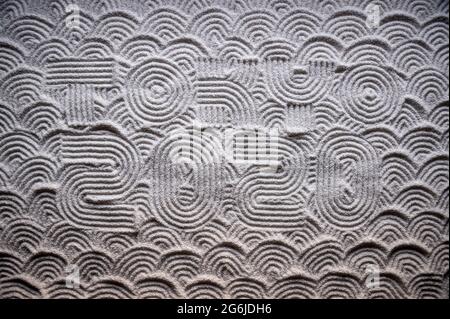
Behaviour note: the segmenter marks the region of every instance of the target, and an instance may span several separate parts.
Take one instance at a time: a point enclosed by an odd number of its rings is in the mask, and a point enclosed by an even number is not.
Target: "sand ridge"
[[[214,1],[161,1],[7,0],[0,3],[0,298],[448,298],[449,137],[448,0],[367,1],[363,0],[321,1],[284,0]]]

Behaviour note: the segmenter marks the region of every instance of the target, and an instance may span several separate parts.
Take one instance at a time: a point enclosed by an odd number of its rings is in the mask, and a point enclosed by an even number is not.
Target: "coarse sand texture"
[[[449,298],[449,1],[445,0],[23,0],[0,0],[0,298],[364,298]]]

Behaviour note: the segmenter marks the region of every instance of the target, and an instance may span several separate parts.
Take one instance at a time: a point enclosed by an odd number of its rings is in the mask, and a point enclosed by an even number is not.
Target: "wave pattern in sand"
[[[0,2],[0,297],[5,298],[437,298],[448,297],[449,217],[449,141],[448,0],[401,0],[383,1],[361,0],[320,1],[314,0],[160,0],[8,0]],[[254,159],[236,130],[274,139],[276,154],[265,149]],[[245,156],[228,158],[240,146]]]

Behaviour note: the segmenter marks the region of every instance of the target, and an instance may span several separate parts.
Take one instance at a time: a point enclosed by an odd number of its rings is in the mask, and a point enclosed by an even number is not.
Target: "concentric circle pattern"
[[[183,113],[191,103],[190,102],[191,93],[192,89],[190,81],[177,65],[165,59],[154,58],[142,62],[130,71],[130,74],[127,82],[125,99],[129,108],[135,117],[140,120],[149,125],[156,126],[161,126],[168,123],[175,117]]]
[[[0,0],[0,298],[194,298],[198,299],[373,298],[449,298],[449,0]]]
[[[349,116],[358,121],[367,124],[374,124],[388,120],[396,117],[403,103],[403,93],[402,82],[400,78],[395,76],[395,71],[390,71],[378,65],[358,65],[346,71],[343,77],[339,90],[339,97],[343,107]]]
[[[320,216],[330,224],[338,227],[351,229],[360,226],[369,220],[377,204],[380,191],[379,182],[380,178],[379,173],[380,164],[376,150],[366,141],[353,133],[343,130],[331,130],[323,138],[318,147],[317,202]]]

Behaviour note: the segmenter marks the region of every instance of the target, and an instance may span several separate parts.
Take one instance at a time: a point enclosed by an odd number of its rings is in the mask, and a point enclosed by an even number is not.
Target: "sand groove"
[[[378,1],[360,0],[320,1],[298,0],[199,1],[157,0],[6,0],[0,2],[0,298],[330,298],[448,298],[449,208],[449,141],[448,0],[406,0]],[[253,154],[245,141],[270,137],[278,144],[276,154],[265,148]],[[378,13],[367,9],[375,3]],[[232,153],[238,147],[245,155]],[[369,285],[375,275],[376,286]]]

